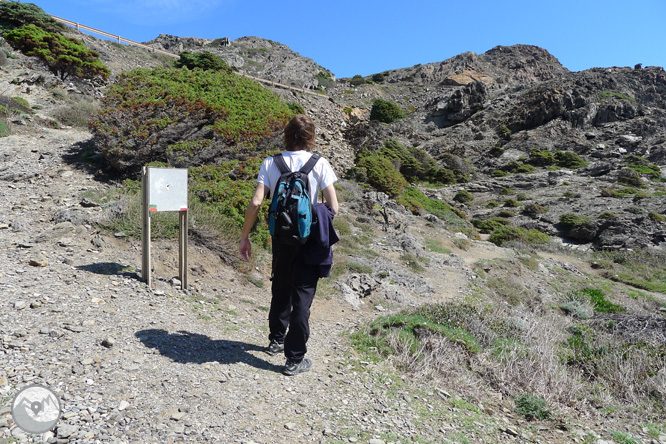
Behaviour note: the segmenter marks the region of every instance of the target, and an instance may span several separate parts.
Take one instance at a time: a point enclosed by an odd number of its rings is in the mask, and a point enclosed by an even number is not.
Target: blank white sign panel
[[[162,168],[157,168],[151,167],[147,169],[149,189],[149,205],[150,211],[186,211],[188,203],[188,192],[187,188],[188,180],[188,169]]]

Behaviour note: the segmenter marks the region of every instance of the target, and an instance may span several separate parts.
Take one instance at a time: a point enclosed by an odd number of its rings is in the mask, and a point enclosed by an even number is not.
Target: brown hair
[[[310,151],[315,145],[315,125],[312,119],[305,115],[301,114],[294,116],[284,129],[284,140],[286,148],[290,151],[302,150]]]

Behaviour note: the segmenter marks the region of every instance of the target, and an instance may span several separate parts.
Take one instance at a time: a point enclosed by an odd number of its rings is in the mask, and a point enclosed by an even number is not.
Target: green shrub
[[[294,115],[300,114],[304,114],[306,113],[304,108],[303,107],[303,106],[298,103],[293,102],[288,104],[288,106],[291,111]]]
[[[324,88],[328,88],[332,87],[335,83],[335,80],[331,77],[331,73],[329,72],[325,72],[319,71],[315,77],[315,78],[320,86]]]
[[[500,168],[500,170],[506,173],[512,173],[517,174],[521,173],[523,174],[527,174],[531,173],[535,171],[535,167],[531,165],[515,161],[510,161],[505,165]]]
[[[30,112],[30,106],[29,102],[25,99],[21,97],[12,97],[12,101],[13,100],[19,104],[21,108],[22,108],[29,111],[27,112]]]
[[[530,151],[528,163],[534,166],[539,167],[547,167],[555,164],[556,162],[555,156],[550,151],[544,150],[534,149]]]
[[[225,61],[220,57],[209,52],[204,52],[192,53],[187,51],[179,53],[179,58],[175,63],[175,67],[178,68],[186,67],[191,70],[198,68],[204,70],[223,70],[227,72],[231,72],[231,69]]]
[[[501,210],[498,212],[498,216],[500,217],[507,218],[515,217],[515,212],[508,210],[504,209],[506,210]]]
[[[599,99],[602,100],[607,100],[612,98],[625,99],[623,100],[635,101],[635,99],[625,94],[618,93],[610,91],[601,91],[599,94]]]
[[[496,130],[496,132],[501,138],[506,140],[510,139],[512,132],[506,125],[500,125]]]
[[[81,128],[87,128],[92,117],[99,109],[96,102],[88,101],[83,101],[78,103],[65,105],[65,106],[58,108],[52,113],[52,117],[61,124],[63,125]]]
[[[415,214],[421,211],[425,211],[434,215],[443,221],[451,230],[463,232],[470,237],[478,237],[471,225],[464,219],[464,215],[457,211],[445,202],[438,199],[430,198],[426,196],[415,187],[408,186],[402,194],[396,198],[396,202],[406,207]]]
[[[489,154],[494,157],[499,157],[504,153],[504,149],[501,147],[497,146],[490,148]]]
[[[383,73],[378,73],[371,76],[372,83],[373,82],[378,83],[382,83],[385,81],[385,77]]]
[[[618,183],[634,187],[640,187],[644,186],[644,182],[640,175],[636,170],[630,168],[626,168],[618,171]]]
[[[445,168],[439,167],[431,156],[421,149],[414,147],[406,147],[392,139],[388,139],[381,148],[373,152],[366,150],[359,152],[356,158],[356,167],[351,170],[351,176],[361,182],[368,182],[367,161],[362,160],[368,156],[372,156],[372,163],[381,163],[388,167],[385,160],[389,160],[394,165],[394,169],[404,176],[405,180],[409,182],[419,182],[423,181],[440,184],[449,184],[464,180],[464,174]],[[378,160],[377,157],[383,158],[384,160]]]
[[[370,114],[370,120],[380,121],[387,124],[406,117],[405,113],[400,109],[398,105],[390,101],[382,99],[374,99]]]
[[[156,68],[151,70],[138,69],[124,73],[107,89],[101,111],[92,118],[91,127],[95,143],[113,169],[128,174],[138,174],[142,165],[155,161],[164,162],[170,161],[169,154],[177,153],[178,163],[173,166],[187,167],[213,163],[217,159],[228,160],[257,153],[258,142],[282,129],[293,114],[288,105],[280,101],[277,96],[253,81],[227,71],[191,70],[184,68]]]
[[[625,188],[617,189],[605,187],[600,188],[600,193],[602,197],[625,198],[633,195],[636,193],[636,189],[632,188]]]
[[[622,312],[626,311],[626,309],[607,300],[605,296],[601,290],[593,288],[587,287],[580,290],[581,294],[586,295],[589,299],[593,306],[595,312],[608,313],[613,313]]]
[[[5,39],[14,48],[29,56],[35,56],[44,62],[50,71],[64,80],[71,76],[91,79],[97,77],[105,79],[110,75],[110,71],[99,59],[99,54],[86,48],[81,41],[52,32],[46,31],[32,24],[28,24],[4,34]]]
[[[648,218],[653,221],[656,222],[661,223],[666,222],[666,217],[663,215],[654,211],[650,211],[648,214]]]
[[[577,154],[573,152],[565,151],[557,151],[555,154],[555,158],[557,161],[557,165],[564,168],[575,169],[583,167],[588,164]]]
[[[640,156],[636,155],[629,155],[624,160],[627,164],[628,168],[632,169],[640,174],[649,176],[653,180],[659,179],[661,176],[661,170],[659,166],[650,162],[646,159]]]
[[[353,86],[359,86],[367,83],[366,79],[363,76],[359,75],[354,75],[350,81],[350,84]]]
[[[474,196],[469,191],[465,190],[461,190],[456,193],[456,194],[453,199],[454,201],[462,203],[468,203],[473,201],[474,200]]]
[[[510,224],[509,220],[503,217],[492,217],[490,218],[481,220],[479,219],[472,219],[471,222],[481,233],[489,234],[502,227]]]
[[[493,231],[488,240],[493,243],[499,246],[503,246],[510,242],[519,242],[527,245],[536,246],[542,245],[550,242],[550,238],[547,234],[535,229],[527,229],[520,227],[508,226],[503,226]]]
[[[520,203],[515,199],[508,198],[510,199],[505,199],[503,202],[503,206],[506,207],[512,208],[516,208],[520,206]]]
[[[399,195],[403,192],[407,182],[397,169],[395,165],[387,157],[376,155],[367,155],[360,158],[354,170],[357,178],[367,182],[379,191],[384,192],[393,197]]]
[[[9,125],[6,121],[2,120],[0,120],[0,137],[6,137],[10,135],[11,135],[11,129]]]
[[[521,212],[526,215],[532,218],[536,218],[538,216],[547,212],[548,210],[547,208],[539,204],[535,203],[527,203],[523,208]]]
[[[549,420],[552,414],[545,401],[541,398],[530,394],[524,393],[515,399],[516,412],[524,416],[528,421],[535,420]]]
[[[598,215],[599,220],[600,219],[603,219],[608,220],[617,218],[617,215],[614,213],[609,211],[605,211]]]
[[[582,225],[591,221],[590,217],[580,215],[573,213],[565,213],[560,216],[559,221],[560,226],[565,230],[569,230],[581,225]]]
[[[4,1],[0,3],[0,34],[10,31],[28,24],[32,24],[50,32],[61,32],[68,28],[65,25],[57,21],[35,4],[31,3],[22,3],[18,1]]]

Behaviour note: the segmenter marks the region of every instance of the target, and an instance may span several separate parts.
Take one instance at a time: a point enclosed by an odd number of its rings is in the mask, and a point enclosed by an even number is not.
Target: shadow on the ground
[[[208,362],[217,362],[224,364],[245,363],[261,370],[278,372],[282,371],[282,366],[273,364],[248,352],[263,352],[266,348],[244,342],[225,340],[214,340],[205,335],[183,331],[170,333],[162,329],[148,329],[139,331],[134,335],[147,347],[156,349],[163,355],[178,363],[189,363],[200,364]]]
[[[76,269],[102,275],[115,275],[129,277],[138,280],[142,280],[137,272],[131,271],[131,267],[113,262],[100,262],[91,264],[76,266]]]

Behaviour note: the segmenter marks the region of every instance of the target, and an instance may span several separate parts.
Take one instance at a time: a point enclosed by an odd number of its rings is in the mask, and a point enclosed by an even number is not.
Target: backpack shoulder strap
[[[281,174],[283,174],[291,172],[291,170],[287,165],[281,153],[274,156],[273,159]]]
[[[306,174],[309,174],[314,167],[317,162],[321,157],[321,155],[317,153],[313,153],[309,160],[307,162],[299,171]]]

